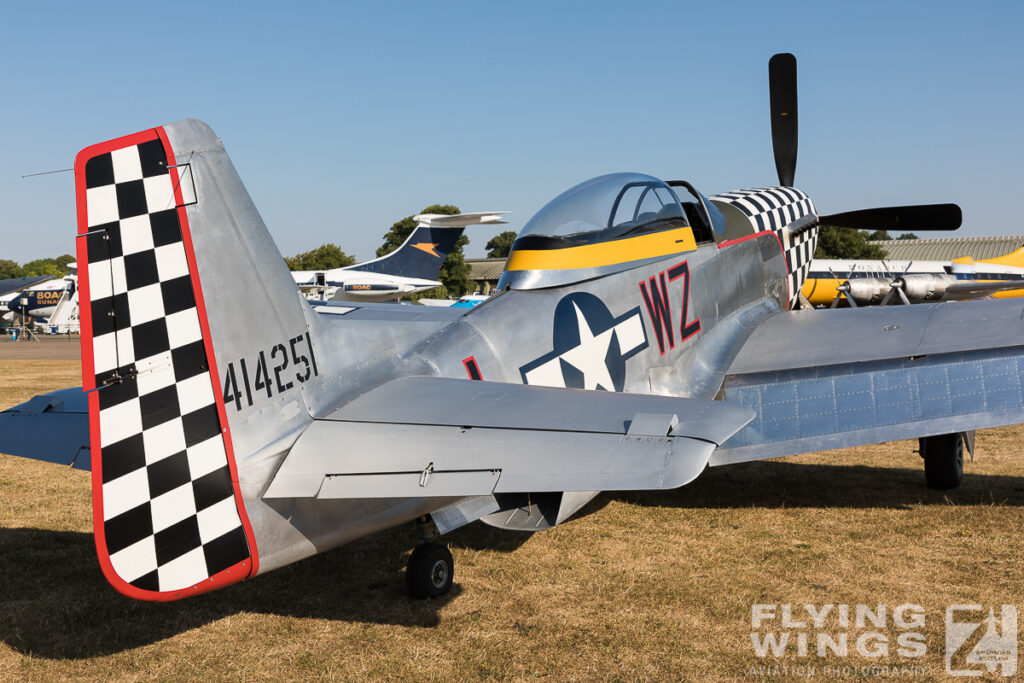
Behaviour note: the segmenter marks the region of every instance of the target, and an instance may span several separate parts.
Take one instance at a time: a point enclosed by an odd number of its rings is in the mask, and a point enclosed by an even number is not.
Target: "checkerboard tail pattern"
[[[246,578],[252,569],[251,555],[231,465],[208,353],[208,329],[197,305],[198,282],[183,208],[178,174],[157,129],[86,149],[75,162],[79,210],[79,264],[87,264],[83,276],[89,301],[84,301],[83,348],[85,387],[96,386],[90,400],[97,547],[105,573],[118,590],[142,599],[173,599]]]
[[[807,276],[816,246],[818,231],[813,228],[792,236],[785,227],[800,218],[815,212],[812,202],[804,192],[791,187],[772,187],[747,189],[713,195],[711,199],[728,203],[741,211],[758,231],[771,230],[777,234],[785,252],[789,275],[790,308],[794,307]]]

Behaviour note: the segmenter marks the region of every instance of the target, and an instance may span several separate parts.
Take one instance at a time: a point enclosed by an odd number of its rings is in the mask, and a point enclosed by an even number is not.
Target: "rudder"
[[[188,160],[176,160],[167,128],[152,129],[87,148],[76,157],[75,167],[78,214],[81,313],[83,386],[89,393],[95,536],[100,563],[107,578],[122,593],[142,600],[171,600],[236,582],[256,573],[259,555],[243,501],[210,324],[186,208],[197,203],[197,190]]]

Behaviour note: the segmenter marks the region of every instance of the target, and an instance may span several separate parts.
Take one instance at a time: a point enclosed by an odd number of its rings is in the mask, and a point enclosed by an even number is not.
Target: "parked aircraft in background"
[[[1024,247],[999,257],[977,261],[968,257],[945,261],[832,260],[828,259],[813,259],[808,277],[802,288],[802,294],[814,306],[831,305],[845,299],[855,305],[886,303],[913,303],[975,299],[984,297],[1009,298],[1024,296]]]
[[[201,121],[182,121],[89,147],[76,158],[82,307],[83,379],[87,395],[57,391],[0,414],[0,450],[92,469],[95,541],[105,577],[126,596],[173,601],[264,573],[382,529],[413,521],[436,536],[479,519],[502,529],[537,531],[563,522],[602,490],[670,489],[684,485],[712,466],[919,436],[928,484],[941,489],[958,486],[971,430],[1024,421],[1024,301],[790,312],[810,265],[819,219],[809,196],[792,187],[796,158],[796,63],[791,54],[770,61],[773,136],[780,186],[703,195],[686,182],[620,172],[585,181],[551,200],[519,233],[496,296],[472,309],[346,304],[334,315],[320,315],[296,293],[293,279],[217,136]],[[867,229],[959,226],[958,206],[874,208],[821,218],[824,223]],[[438,595],[450,590],[454,569],[449,551],[429,541],[414,550],[405,575],[412,596]],[[91,425],[87,444],[73,427],[35,450],[15,444],[19,431],[74,420]],[[180,179],[186,174],[197,191],[186,199]]]
[[[427,306],[436,307],[452,307],[471,308],[479,305],[491,297],[490,295],[472,294],[466,294],[456,300],[446,299],[420,299],[417,303]]]
[[[478,224],[492,225],[506,223],[500,217],[507,212],[488,212],[451,215],[423,214],[413,217],[419,224],[398,249],[382,257],[351,266],[323,271],[292,271],[292,276],[307,298],[324,300],[378,302],[387,301],[440,286],[436,279],[444,261],[467,226]]]
[[[77,276],[77,264],[71,262],[68,266],[69,273],[61,278],[46,276],[44,281],[17,292],[0,297],[0,316],[8,322],[24,318],[65,327],[69,325],[77,326],[78,315]]]

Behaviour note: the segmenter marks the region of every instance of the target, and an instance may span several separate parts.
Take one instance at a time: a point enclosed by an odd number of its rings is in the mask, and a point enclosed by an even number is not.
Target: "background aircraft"
[[[428,290],[442,285],[436,279],[444,261],[467,226],[478,224],[504,224],[501,215],[507,212],[488,212],[451,215],[423,214],[413,217],[419,224],[398,249],[382,257],[351,266],[323,271],[292,271],[293,278],[307,297],[326,300],[379,302],[393,300],[405,295]]]
[[[885,302],[920,303],[926,301],[945,301],[975,299],[984,297],[1011,298],[1024,295],[1024,247],[999,257],[976,261],[971,258],[959,258],[949,262],[937,261],[902,261],[814,259],[801,292],[813,306],[830,305],[842,298],[853,301],[853,306]]]
[[[45,275],[37,279],[38,283],[16,292],[0,297],[0,317],[6,321],[20,320],[23,316],[37,321],[67,326],[78,321],[77,274],[77,265],[71,262],[68,266],[69,273],[60,279]]]
[[[318,315],[302,297],[214,131],[196,120],[178,122],[89,147],[76,160],[83,307],[83,381],[87,396],[96,542],[103,574],[123,594],[147,600],[173,600],[234,583],[385,528],[417,520],[427,534],[441,534],[478,519],[504,529],[535,531],[564,521],[601,490],[665,489],[685,485],[709,466],[920,436],[927,480],[934,487],[956,487],[962,473],[965,431],[1024,421],[1024,304],[1015,301],[798,312],[789,311],[808,270],[819,218],[808,196],[792,187],[796,156],[795,58],[783,54],[770,62],[774,143],[781,186],[704,196],[684,181],[665,182],[636,172],[605,175],[574,186],[541,209],[519,234],[497,296],[472,309],[350,305],[339,315]],[[411,595],[437,595],[450,589],[454,568],[446,547],[430,541],[415,548],[406,573]],[[859,228],[909,226],[925,212],[929,226],[959,224],[957,206],[870,209],[829,218]],[[3,413],[0,450],[11,453],[3,437],[21,425],[84,415],[53,394]],[[85,464],[82,447],[29,453],[35,457]],[[179,180],[188,173],[200,200],[184,201]]]

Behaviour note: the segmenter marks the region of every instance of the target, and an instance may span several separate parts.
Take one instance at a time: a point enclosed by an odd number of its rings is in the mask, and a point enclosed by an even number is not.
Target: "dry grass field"
[[[0,680],[118,679],[205,680],[379,679],[418,680],[534,679],[569,680],[780,680],[800,677],[762,666],[814,666],[817,678],[828,678],[824,666],[907,666],[900,680],[943,680],[944,609],[952,603],[1020,604],[1024,571],[1024,461],[1020,426],[983,432],[961,489],[947,493],[926,490],[915,443],[902,442],[711,470],[682,490],[664,493],[602,494],[575,519],[550,531],[524,536],[475,523],[447,537],[457,565],[454,594],[439,600],[412,603],[404,597],[404,562],[414,538],[408,529],[393,530],[214,593],[171,604],[139,603],[118,595],[102,578],[92,545],[89,474],[0,455]],[[927,655],[911,659],[896,655],[897,627],[849,629],[851,641],[866,631],[881,631],[894,650],[884,657],[813,655],[800,658],[792,648],[782,658],[757,657],[751,643],[751,608],[756,603],[791,604],[798,619],[804,604],[918,604],[924,608]],[[81,383],[76,355],[45,341],[38,350],[19,351],[0,343],[0,409],[40,392]],[[840,678],[876,678],[869,672],[840,671]],[[833,635],[841,629],[833,619],[825,627]]]

